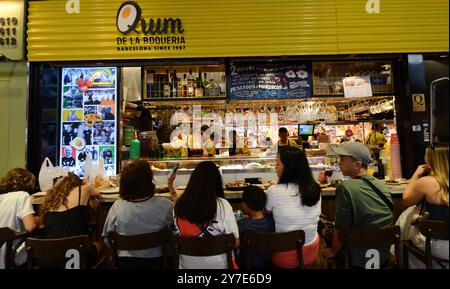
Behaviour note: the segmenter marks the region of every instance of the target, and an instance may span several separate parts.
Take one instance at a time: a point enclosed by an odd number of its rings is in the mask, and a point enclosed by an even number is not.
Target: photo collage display
[[[69,169],[78,176],[83,177],[86,157],[90,152],[94,163],[102,156],[104,160],[106,174],[111,175],[116,175],[116,140],[117,124],[116,100],[117,92],[116,67],[72,67],[62,69],[62,83],[61,136],[60,165]]]

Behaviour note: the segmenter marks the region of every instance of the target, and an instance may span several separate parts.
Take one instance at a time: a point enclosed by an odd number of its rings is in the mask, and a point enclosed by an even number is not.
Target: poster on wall
[[[367,97],[372,96],[372,90],[370,76],[357,76],[359,77],[353,76],[355,77],[347,77],[343,79],[344,96],[347,98],[362,97]]]
[[[232,99],[258,99],[281,98],[308,98],[312,96],[311,75],[311,67],[310,63],[294,63],[272,63],[268,64],[240,63],[231,63],[230,68],[231,81],[230,84],[230,95]]]
[[[93,162],[97,162],[100,156],[104,157],[105,170],[108,175],[116,175],[116,149],[117,115],[117,67],[68,67],[62,69],[61,125],[60,152],[60,166],[67,168],[78,176],[82,177],[84,173],[84,167],[87,154],[91,152]]]

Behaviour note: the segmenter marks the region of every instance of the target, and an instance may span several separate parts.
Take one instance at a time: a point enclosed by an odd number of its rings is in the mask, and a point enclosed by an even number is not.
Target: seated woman
[[[417,205],[419,210],[426,211],[429,213],[429,220],[449,221],[449,146],[443,144],[439,145],[435,144],[428,147],[425,154],[425,164],[419,166],[416,170],[403,194],[403,203],[408,206],[413,206]],[[425,249],[425,237],[420,232],[418,227],[414,226],[410,226],[411,218],[406,218],[404,214],[410,214],[414,212],[413,208],[407,210],[399,219],[397,223],[407,235],[406,239],[410,239],[417,247]],[[438,240],[431,243],[433,255],[440,258],[449,260],[449,241]],[[425,265],[410,255],[410,268],[425,268]]]
[[[224,193],[221,176],[217,166],[212,162],[206,161],[198,164],[191,176],[184,192],[176,202],[174,209],[174,214],[175,226],[178,234],[182,236],[192,236],[194,237],[213,236],[232,233],[236,240],[235,248],[239,246],[239,233],[237,224],[232,207],[224,197]],[[180,255],[179,265],[180,269],[227,269],[227,261],[226,254],[216,256],[198,257]]]
[[[0,227],[8,227],[17,232],[31,232],[35,229],[36,225],[34,218],[34,211],[31,202],[30,192],[33,192],[35,185],[35,176],[30,172],[21,168],[17,168],[8,172],[0,181]],[[20,266],[25,265],[26,259],[26,254],[25,245],[24,243],[16,250],[15,261],[16,266]],[[5,267],[4,261],[5,245],[0,248],[0,269],[4,269]],[[14,242],[13,246],[15,246],[19,240]]]
[[[276,232],[287,232],[297,230],[303,230],[305,233],[305,244],[303,248],[303,257],[304,265],[310,264],[317,258],[319,251],[319,236],[317,232],[317,226],[321,209],[321,191],[320,187],[313,178],[305,153],[301,150],[283,150],[277,155],[276,166],[276,172],[279,179],[278,184],[268,187],[267,194],[266,209],[268,213],[272,213],[275,223]],[[284,252],[277,252],[273,254],[272,261],[276,266],[284,268],[293,268],[298,267],[298,263],[296,250]]]
[[[148,162],[143,160],[136,160],[125,167],[121,175],[119,195],[120,199],[114,202],[108,213],[103,230],[103,236],[107,245],[109,232],[115,232],[122,235],[134,235],[157,232],[164,228],[170,228],[174,225],[172,216],[173,206],[171,201],[162,197],[154,197],[155,189],[152,170]],[[153,248],[149,249],[128,251],[122,250],[118,251],[118,257],[117,267],[121,269],[137,269],[162,268],[163,263],[162,254],[162,248]],[[170,177],[168,186],[172,187],[174,177]]]
[[[97,189],[108,186],[107,182],[103,182],[97,178],[95,187],[93,184],[84,184],[82,180],[71,172],[68,175],[58,180],[54,187],[47,192],[46,198],[40,210],[41,221],[44,226],[42,234],[42,238],[63,238],[81,235],[88,235],[88,204],[92,198],[100,194]],[[88,259],[88,265],[92,264],[100,253],[102,248],[100,242],[94,242],[89,250]],[[40,268],[65,268],[65,260],[56,260],[52,262],[37,261]]]

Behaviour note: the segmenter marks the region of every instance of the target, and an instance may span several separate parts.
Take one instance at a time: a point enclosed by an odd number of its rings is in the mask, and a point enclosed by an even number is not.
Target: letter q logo
[[[80,13],[80,0],[68,0],[66,3],[65,9],[67,14],[72,14],[76,13],[76,14]]]

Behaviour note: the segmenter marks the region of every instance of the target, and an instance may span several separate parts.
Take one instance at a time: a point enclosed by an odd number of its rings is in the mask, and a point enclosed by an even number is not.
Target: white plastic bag
[[[54,183],[55,180],[61,177],[67,176],[68,174],[68,170],[64,168],[58,167],[54,167],[50,160],[47,158],[45,158],[41,166],[38,179],[39,179],[39,183],[40,189],[41,191],[45,192],[49,190],[53,187]]]
[[[86,157],[85,164],[84,178],[90,183],[93,184],[95,181],[95,177],[99,176],[103,179],[107,180],[109,179],[106,173],[104,165],[104,161],[103,157],[100,156],[97,163],[93,163],[92,160],[92,156],[89,152]]]

